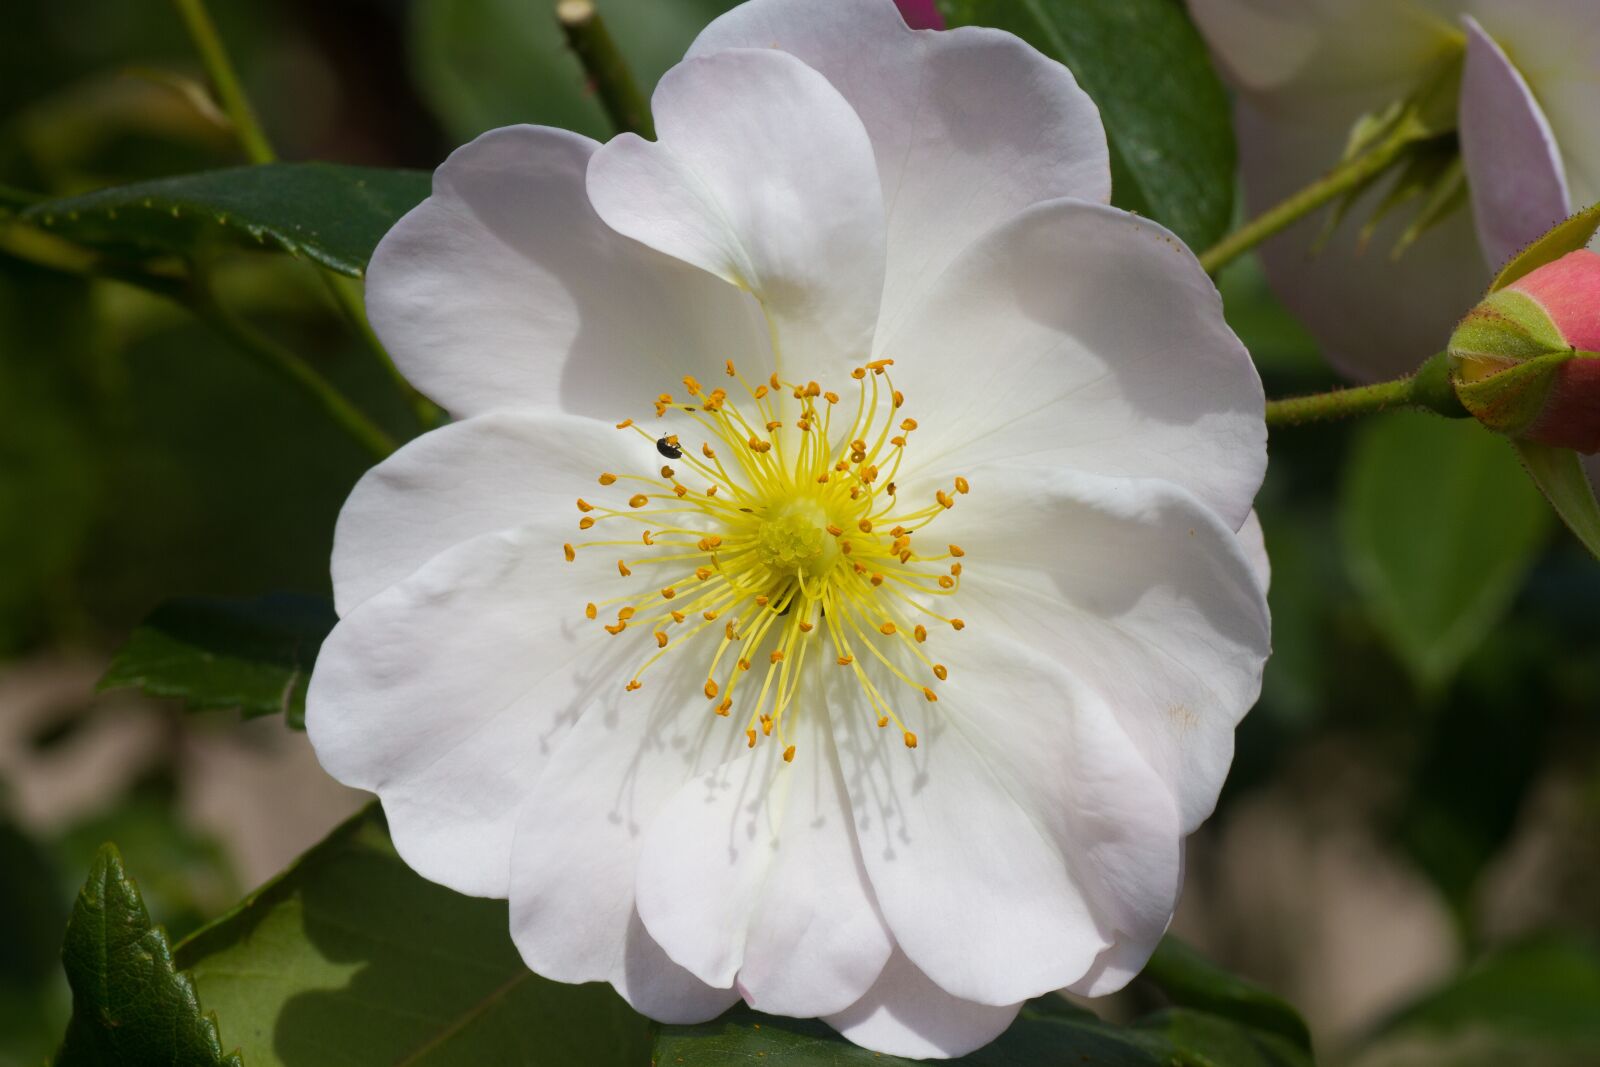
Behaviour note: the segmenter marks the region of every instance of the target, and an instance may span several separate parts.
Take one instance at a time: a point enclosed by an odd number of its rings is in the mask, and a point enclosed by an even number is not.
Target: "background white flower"
[[[608,980],[642,1012],[669,1022],[710,1018],[742,996],[762,1011],[824,1018],[861,1045],[912,1056],[960,1055],[1000,1033],[1026,998],[1064,986],[1093,994],[1121,987],[1142,965],[1169,922],[1180,884],[1182,839],[1209,814],[1231,759],[1234,725],[1255,700],[1268,644],[1264,559],[1249,508],[1266,464],[1261,385],[1194,256],[1160,226],[1110,208],[1106,142],[1094,108],[1065,69],[997,30],[908,31],[889,0],[754,0],[711,24],[653,97],[658,142],[623,135],[605,146],[547,127],[498,129],[461,149],[436,173],[433,195],[389,234],[372,260],[367,294],[373,324],[408,377],[461,420],[411,443],[362,479],[340,517],[332,566],[340,623],[323,648],[307,701],[307,730],[331,774],[381,795],[398,850],[423,875],[467,893],[510,897],[516,944],[537,972],[565,981]],[[701,432],[711,382],[728,382],[726,406],[756,411],[753,392],[725,377],[729,363],[786,406],[772,427],[751,427],[751,470],[812,440],[788,388],[878,396],[862,406],[875,427],[900,416],[878,374],[851,371],[883,358],[917,425],[906,446],[868,441],[872,454],[898,458],[897,499],[929,506],[929,536],[962,548],[950,585],[910,595],[907,612],[949,592],[960,613],[926,639],[941,661],[934,679],[901,627],[844,670],[799,609],[773,623],[809,649],[778,727],[792,748],[722,715],[706,669],[722,635],[585,619],[585,604],[649,603],[667,619],[676,600],[655,582],[668,555],[714,556],[716,537],[778,516],[718,511],[751,471],[726,478],[720,501],[687,472],[703,440],[726,457],[745,441]],[[692,547],[584,547],[579,519],[622,523],[642,477],[638,514],[676,506]],[[868,684],[899,708],[906,730],[885,730]],[[862,552],[883,550],[893,531],[861,529]],[[763,671],[776,641],[740,650]],[[901,683],[926,674],[927,701]],[[868,485],[864,458],[841,473]],[[862,578],[861,603],[888,605]],[[780,485],[774,508],[804,496]]]
[[[1388,254],[1412,219],[1409,212],[1394,212],[1362,249],[1360,226],[1385,193],[1387,182],[1365,197],[1319,255],[1310,253],[1326,220],[1318,214],[1265,244],[1261,254],[1276,293],[1310,328],[1342,371],[1357,379],[1389,378],[1405,373],[1442,348],[1452,326],[1483,293],[1495,268],[1562,217],[1600,198],[1600,113],[1593,101],[1600,70],[1600,5],[1579,0],[1192,0],[1189,7],[1238,93],[1236,117],[1248,209],[1255,214],[1303,187],[1338,162],[1356,119],[1414,93],[1449,63],[1464,56],[1458,106],[1459,140],[1471,203],[1428,231],[1396,261]]]

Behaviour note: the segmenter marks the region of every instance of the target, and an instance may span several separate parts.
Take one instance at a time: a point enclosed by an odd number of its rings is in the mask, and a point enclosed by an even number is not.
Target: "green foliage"
[[[107,844],[100,852],[75,905],[67,928],[63,959],[74,998],[73,1014],[55,1067],[97,1067],[108,1064],[135,1067],[176,1064],[243,1067],[239,1054],[224,1055],[215,1017],[202,1014],[192,979],[175,968],[165,933],[151,922],[136,885],[128,877],[115,847]]]
[[[246,718],[282,713],[291,726],[303,728],[305,696],[312,666],[322,642],[337,620],[331,605],[323,598],[278,594],[242,601],[199,598],[178,599],[161,606],[133,632],[100,682],[101,689],[135,686],[154,696],[180,698],[192,711],[238,708]]]
[[[1519,440],[1512,443],[1524,468],[1558,515],[1571,531],[1596,558],[1600,560],[1600,506],[1579,457],[1573,450]]]
[[[429,194],[430,180],[428,173],[319,163],[276,163],[203,172],[104,189],[84,195],[35,203],[20,213],[22,219],[75,242],[116,255],[191,254],[196,247],[220,243],[279,250],[309,260],[338,273],[360,277],[376,244],[402,215]]]
[[[1438,692],[1503,616],[1547,537],[1550,514],[1503,441],[1475,425],[1413,415],[1388,417],[1365,426],[1357,437],[1342,490],[1343,533],[1348,567],[1375,623],[1422,691]]]
[[[517,123],[537,123],[569,129],[604,141],[614,133],[575,56],[568,50],[550,4],[507,0],[435,0],[413,5],[410,38],[418,87],[456,142],[464,142],[489,129]],[[648,95],[661,75],[680,59],[698,32],[714,17],[736,5],[736,0],[602,0],[599,8],[641,91]]]
[[[191,972],[204,1003],[218,1012],[230,1041],[239,1042],[249,1067],[320,1067],[329,1063],[548,1065],[637,1067],[648,1062],[648,1025],[605,985],[572,986],[546,981],[526,970],[510,941],[506,903],[465,897],[418,877],[396,854],[375,806],[351,819],[279,876],[226,915],[177,946],[177,959]]]
[[[1154,983],[1177,1006],[1195,1009],[1251,1026],[1257,1030],[1285,1039],[1298,1049],[1309,1051],[1311,1046],[1310,1034],[1304,1021],[1293,1007],[1280,998],[1224,969],[1179,940],[1168,936],[1159,945],[1141,975],[1142,979]]]
[[[1101,110],[1112,152],[1113,202],[1163,223],[1198,251],[1211,245],[1226,232],[1234,206],[1235,148],[1227,97],[1211,65],[1204,44],[1180,4],[1167,0],[1120,0],[1090,4],[1079,0],[941,0],[951,25],[988,25],[1011,31],[1067,66]]]

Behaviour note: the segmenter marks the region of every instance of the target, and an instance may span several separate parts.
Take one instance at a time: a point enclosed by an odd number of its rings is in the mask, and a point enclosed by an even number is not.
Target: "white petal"
[[[482,896],[506,896],[511,839],[518,808],[574,714],[583,688],[572,666],[583,602],[597,596],[595,579],[561,560],[558,531],[528,527],[478,536],[432,558],[406,579],[371,598],[342,619],[322,646],[307,695],[306,727],[320,761],[333,778],[380,795],[399,854],[420,874],[459,891]]]
[[[883,282],[884,218],[871,144],[854,111],[823,77],[790,55],[775,51],[733,50],[679,64],[662,77],[651,101],[659,140],[653,143],[625,133],[596,152],[587,176],[590,199],[601,217],[617,231],[710,272],[756,295],[773,323],[781,359],[800,376],[820,376],[823,369],[859,362],[868,351]]]
[[[896,950],[875,985],[858,1002],[843,1012],[828,1017],[826,1021],[852,1042],[882,1054],[918,1058],[949,1058],[964,1055],[985,1045],[1005,1031],[1018,1013],[1022,1003],[1000,1006],[978,1004],[953,997],[933,983],[900,952]]]
[[[691,58],[730,48],[777,48],[796,56],[826,76],[856,111],[873,142],[888,224],[888,262],[879,339],[962,249],[991,227],[1037,201],[1062,197],[1108,202],[1110,193],[1108,150],[1097,110],[1067,69],[1008,33],[971,26],[943,32],[910,31],[891,0],[752,0],[721,16],[705,29],[688,52]]]
[[[1111,208],[1069,200],[1038,205],[986,235],[955,261],[886,348],[911,413],[925,429],[906,454],[918,472],[957,472],[994,461],[1068,466],[1110,474],[1163,478],[1190,489],[1236,528],[1245,520],[1266,466],[1263,387],[1247,353],[1225,323],[1217,290],[1182,243],[1157,224]]]
[[[1362,198],[1320,251],[1312,252],[1326,222],[1320,215],[1303,220],[1262,245],[1259,253],[1273,291],[1324,347],[1324,355],[1349,377],[1359,380],[1387,379],[1413,371],[1423,360],[1443,349],[1456,322],[1480,298],[1490,279],[1469,212],[1459,210],[1422,235],[1397,261],[1389,253],[1411,221],[1405,212],[1393,212],[1363,246],[1359,232],[1385,193],[1379,189]],[[1248,213],[1259,214],[1323,174],[1339,161],[1346,133],[1294,119],[1274,122],[1243,100],[1234,109]]]
[[[699,690],[706,662],[701,649],[686,648],[660,662],[660,676],[647,675],[644,689],[628,694],[619,682],[636,666],[626,645],[590,658],[580,672],[592,682],[583,699],[581,716],[530,789],[518,823],[511,863],[511,920],[513,937],[526,962],[535,972],[564,982],[609,981],[639,1010],[662,1021],[683,1022],[713,1017],[739,998],[732,988],[713,989],[670,960],[636,917],[635,894],[639,857],[648,828],[671,797],[696,774],[730,758],[744,738],[725,720],[713,716]]]
[[[443,550],[484,533],[518,527],[540,518],[561,525],[566,533],[548,547],[558,554],[562,541],[577,538],[575,499],[600,493],[596,478],[603,471],[650,469],[656,450],[632,430],[619,431],[610,423],[557,413],[497,412],[451,424],[415,439],[361,477],[341,511],[335,532],[332,565],[335,605],[341,615],[406,577]]]
[[[1079,980],[1118,933],[1165,927],[1178,891],[1178,813],[1170,790],[1142,759],[1107,707],[1063,669],[996,629],[969,625],[963,633],[930,638],[927,649],[950,668],[933,704],[880,670],[873,672],[918,742],[909,750],[897,729],[879,729],[850,671],[829,672],[835,734],[864,860],[883,915],[898,946],[935,984],[959,999],[1006,1006]]]
[[[1249,562],[1253,573],[1264,592],[1269,591],[1271,579],[1271,564],[1266,548],[1263,528],[1258,513],[1252,509],[1244,524],[1238,532],[1240,546]]]
[[[747,1001],[760,1010],[805,1018],[840,1011],[856,1001],[881,973],[892,946],[866,880],[817,682],[822,682],[813,660],[801,692],[813,694],[813,702],[785,713],[786,738],[772,736],[731,762],[684,786],[651,825],[638,868],[638,908],[647,928],[675,960],[712,985],[725,986],[736,980]],[[789,742],[798,750],[792,764],[780,757]]]
[[[493,131],[458,149],[435,173],[432,195],[402,219],[379,244],[369,267],[366,289],[370,321],[399,367],[415,385],[458,417],[504,408],[557,408],[615,421],[689,374],[708,377],[729,357],[761,368],[768,362],[766,330],[753,300],[712,278],[616,234],[596,216],[587,199],[584,174],[596,143],[566,131],[520,125]],[[619,383],[633,393],[618,395]]]
[[[984,630],[978,619],[988,619],[1085,683],[1113,710],[1118,721],[1178,801],[1186,834],[1209,815],[1231,762],[1234,728],[1257,699],[1271,638],[1264,591],[1237,534],[1182,489],[1164,482],[1111,479],[1064,470],[989,468],[972,476],[972,492],[938,524],[967,554],[957,606],[970,625],[958,638]]]
[[[1572,212],[1561,155],[1548,121],[1522,75],[1474,18],[1463,17],[1468,34],[1467,56],[1462,77],[1459,135],[1470,186],[1478,236],[1492,270],[1497,268]]]

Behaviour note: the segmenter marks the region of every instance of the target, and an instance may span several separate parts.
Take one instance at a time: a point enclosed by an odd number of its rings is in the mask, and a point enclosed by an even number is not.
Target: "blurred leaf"
[[[554,16],[554,4],[506,0],[431,0],[412,5],[411,42],[418,85],[426,100],[457,141],[464,142],[489,129],[520,122],[560,126],[602,140],[614,134],[577,60],[568,50]],[[599,5],[609,30],[647,97],[660,76],[680,60],[697,33],[713,18],[736,5],[737,0],[605,0]]]
[[[276,163],[203,172],[109,188],[80,196],[41,202],[22,211],[19,217],[53,233],[88,246],[119,253],[185,254],[203,242],[221,240],[247,247],[270,248],[303,257],[341,274],[360,277],[376,244],[395,222],[430,193],[430,175],[422,172],[315,163]]]
[[[1474,964],[1456,978],[1394,1015],[1375,1035],[1356,1062],[1366,1067],[1588,1067],[1600,1060],[1600,953],[1590,941],[1546,937],[1496,952]]]
[[[1423,691],[1438,692],[1504,615],[1546,538],[1550,524],[1548,508],[1523,473],[1505,442],[1474,424],[1413,415],[1386,418],[1363,427],[1354,444],[1341,499],[1344,546],[1351,575],[1381,633]]]
[[[648,1062],[649,1025],[605,985],[567,985],[540,979],[525,968],[511,942],[506,902],[465,897],[420,878],[396,855],[375,805],[360,813],[228,914],[178,945],[176,957],[191,973],[206,1004],[218,1011],[230,1040],[240,1042],[248,1067],[323,1067],[329,1063],[552,1065],[637,1067]]]
[[[101,690],[134,686],[153,696],[181,698],[192,711],[239,708],[246,718],[282,713],[291,727],[303,728],[305,697],[310,671],[322,642],[338,618],[325,599],[289,594],[274,594],[243,601],[202,598],[175,599],[159,608],[134,631],[99,683]]]
[[[62,958],[74,996],[73,1014],[55,1067],[170,1065],[243,1067],[237,1053],[224,1057],[214,1015],[202,1015],[192,980],[175,969],[165,933],[151,923],[135,884],[127,876],[114,844],[102,847],[69,920]]]
[[[1201,39],[1180,3],[1162,0],[942,0],[952,25],[979,24],[1009,30],[1067,66],[1101,110],[1112,152],[1113,202],[1163,223],[1198,251],[1214,243],[1228,228],[1234,204],[1235,147],[1228,101]]]
[[[1204,1011],[1286,1039],[1298,1049],[1309,1051],[1311,1046],[1310,1031],[1297,1011],[1284,1000],[1226,970],[1177,939],[1167,935],[1161,942],[1140,976],[1160,988],[1175,1005]]]
[[[1489,289],[1493,292],[1512,284],[1529,273],[1572,252],[1586,247],[1600,229],[1600,202],[1574,214],[1537,239],[1502,268]]]
[[[1591,553],[1600,559],[1600,505],[1579,457],[1574,451],[1519,439],[1512,443],[1527,472],[1566,525]]]
[[[1275,1032],[1267,1032],[1240,1025],[1223,1017],[1185,1008],[1175,1008],[1157,1012],[1136,1022],[1132,1029],[1146,1035],[1159,1035],[1171,1052],[1165,1063],[1193,1067],[1312,1067],[1312,1060],[1307,1046]]]

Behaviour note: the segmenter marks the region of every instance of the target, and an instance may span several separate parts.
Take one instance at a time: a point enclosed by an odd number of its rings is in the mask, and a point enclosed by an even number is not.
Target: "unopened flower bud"
[[[1600,255],[1581,248],[1535,270],[1492,294],[1470,312],[1453,333],[1448,347],[1452,380],[1463,405],[1486,427],[1509,436],[1587,453],[1600,452]]]

